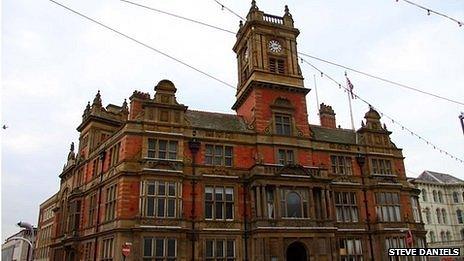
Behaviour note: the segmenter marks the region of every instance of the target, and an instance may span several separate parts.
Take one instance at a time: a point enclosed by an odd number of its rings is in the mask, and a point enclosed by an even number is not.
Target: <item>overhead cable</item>
[[[314,65],[306,60],[302,58],[300,58],[302,62],[307,64],[320,73],[321,77],[326,77],[337,85],[339,89],[344,89],[345,92],[351,92],[356,99],[358,99],[374,109],[378,112],[383,116],[390,120],[392,123],[400,127],[404,131],[409,133],[433,148],[438,151],[461,163],[464,163],[464,160],[441,148],[422,136],[413,131],[409,128],[402,124],[397,120],[381,111],[375,107],[369,102],[355,93],[347,87],[343,85],[332,77],[324,72]]]
[[[140,41],[128,35],[110,27],[94,19],[68,7],[56,1],[52,0],[47,0],[73,13],[77,15],[101,26],[113,32],[130,40],[151,50],[187,67],[212,79],[230,88],[237,89],[233,85],[226,82],[206,72],[183,61],[178,58],[174,57],[173,56]]]
[[[423,6],[411,1],[407,0],[401,0],[404,2],[419,8],[425,10],[427,15],[434,14],[450,20],[458,24],[459,27],[462,27],[464,23],[463,22],[459,20],[442,13],[437,11],[433,10],[430,8]],[[397,3],[400,0],[396,0]]]
[[[316,60],[348,70],[371,78],[388,83],[392,85],[413,91],[439,99],[464,106],[464,102],[454,99],[449,98],[435,93],[425,91],[418,88],[408,85],[392,80],[366,72],[360,70],[355,68],[322,58],[300,51],[298,54]],[[169,15],[174,17],[205,26],[212,28],[235,35],[236,33],[230,30],[226,29],[207,23],[183,16],[178,15],[150,7],[126,0],[120,0],[120,1],[128,3],[144,8],[161,13]],[[223,7],[235,14],[232,10],[225,6]],[[220,2],[215,0],[219,4],[222,6],[224,5]]]

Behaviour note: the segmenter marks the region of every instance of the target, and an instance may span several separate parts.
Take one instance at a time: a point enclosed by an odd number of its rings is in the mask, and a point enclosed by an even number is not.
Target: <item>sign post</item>
[[[127,242],[122,245],[122,249],[120,250],[122,250],[123,260],[125,260],[128,255],[129,257],[129,255],[131,251],[131,247],[132,243],[128,242]]]

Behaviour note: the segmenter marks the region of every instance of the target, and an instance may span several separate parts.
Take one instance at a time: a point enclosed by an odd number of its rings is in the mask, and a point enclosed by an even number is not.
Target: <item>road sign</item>
[[[129,255],[131,251],[131,244],[126,244],[128,243],[122,245],[122,253],[124,257],[130,256]]]

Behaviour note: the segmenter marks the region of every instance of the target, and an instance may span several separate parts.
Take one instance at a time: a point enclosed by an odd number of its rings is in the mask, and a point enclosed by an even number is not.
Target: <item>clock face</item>
[[[282,51],[282,47],[280,43],[276,40],[270,40],[268,46],[270,51],[276,53],[278,53]]]

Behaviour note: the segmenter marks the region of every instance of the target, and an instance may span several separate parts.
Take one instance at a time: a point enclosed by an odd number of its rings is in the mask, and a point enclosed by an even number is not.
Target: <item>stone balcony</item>
[[[277,176],[284,176],[282,177],[291,176],[299,177],[318,178],[324,179],[328,178],[328,173],[327,169],[317,167],[309,166],[304,166],[296,164],[280,165],[276,164],[272,164],[260,163],[262,164],[257,164],[253,166],[250,170],[250,176],[258,175]]]

